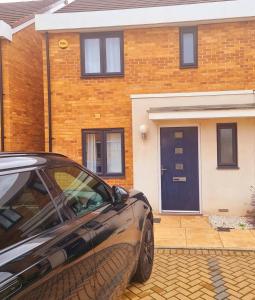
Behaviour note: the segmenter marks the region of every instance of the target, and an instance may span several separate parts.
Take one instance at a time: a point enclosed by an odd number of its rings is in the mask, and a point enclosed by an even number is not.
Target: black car
[[[114,186],[112,188],[98,177],[83,167],[62,155],[50,153],[0,153],[0,299],[72,299],[118,299],[129,281],[134,279],[142,283],[149,278],[152,270],[154,249],[153,228],[153,217],[150,205],[143,192],[131,191],[127,192],[124,188]]]

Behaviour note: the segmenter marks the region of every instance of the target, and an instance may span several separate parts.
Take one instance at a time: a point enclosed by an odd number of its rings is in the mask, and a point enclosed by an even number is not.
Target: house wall
[[[44,109],[43,100],[42,43],[41,35],[34,30],[34,24],[12,35],[14,40],[10,42],[4,39],[2,44],[3,48],[3,78],[4,100],[5,151],[44,151]]]
[[[200,105],[205,102],[209,105],[244,104],[255,104],[255,97],[253,94],[245,95],[193,96],[192,94],[188,97],[176,97],[133,99],[132,104],[133,136],[134,176],[134,187],[145,192],[152,206],[155,211],[161,211],[161,172],[160,149],[160,127],[169,127],[198,126],[199,138],[198,142],[199,150],[199,160],[200,210],[203,214],[218,214],[220,209],[228,209],[230,215],[245,215],[251,204],[251,186],[255,186],[255,118],[224,118],[177,120],[164,120],[156,121],[148,119],[148,112],[149,108],[158,107],[163,107],[196,105]],[[238,169],[217,169],[217,140],[216,129],[217,123],[230,123],[237,122],[238,144]],[[143,140],[138,129],[140,124],[146,124],[148,131],[147,138]]]
[[[255,40],[255,21],[247,21],[243,22],[202,25],[198,25],[198,68],[190,69],[179,69],[179,28],[174,26],[160,27],[162,28],[130,29],[124,31],[125,76],[118,78],[99,78],[81,79],[80,74],[80,46],[79,33],[50,33],[50,48],[52,99],[53,151],[64,153],[77,161],[82,162],[81,128],[121,127],[125,129],[125,154],[126,174],[125,178],[108,180],[108,182],[122,184],[127,187],[133,186],[132,141],[132,133],[131,104],[130,95],[142,93],[160,93],[198,91],[213,91],[243,89],[254,89],[255,83],[255,62],[254,58],[255,52],[254,44]],[[44,69],[45,97],[45,120],[47,120],[47,90],[46,73]],[[60,39],[66,39],[69,45],[67,49],[60,49],[58,43]],[[49,130],[46,126],[46,135]],[[44,63],[45,61],[45,48],[44,50]],[[46,148],[48,140],[46,136]]]

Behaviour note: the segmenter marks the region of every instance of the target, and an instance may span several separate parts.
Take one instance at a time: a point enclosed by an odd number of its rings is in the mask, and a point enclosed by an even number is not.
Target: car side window
[[[1,239],[0,250],[11,245],[55,226],[60,223],[60,219],[51,199],[45,187],[40,178],[35,171],[26,172],[4,175],[0,175],[0,241]]]
[[[75,166],[65,166],[63,167],[59,167],[48,169],[49,174],[55,181],[62,192],[65,198],[64,203],[65,207],[69,209],[77,216],[82,216],[87,213],[94,210],[103,205],[111,202],[111,196],[106,187],[101,181],[91,176],[86,172],[79,168]]]

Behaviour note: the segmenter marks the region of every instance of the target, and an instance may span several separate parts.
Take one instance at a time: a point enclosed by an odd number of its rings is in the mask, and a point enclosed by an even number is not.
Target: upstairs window
[[[119,76],[123,75],[124,71],[123,64],[123,32],[108,32],[106,33],[93,33],[81,34],[81,66],[82,76],[90,77],[97,76]]]
[[[196,27],[183,27],[185,28],[180,28],[180,67],[183,68],[197,67],[198,63],[197,53],[198,48],[197,29]]]
[[[94,172],[102,176],[116,177],[124,175],[124,129],[96,129],[94,130],[83,130],[83,157],[85,165],[89,170]]]
[[[222,124],[217,124],[217,150],[218,164],[218,168],[237,168],[238,164],[237,157],[237,124],[235,123],[220,123]]]

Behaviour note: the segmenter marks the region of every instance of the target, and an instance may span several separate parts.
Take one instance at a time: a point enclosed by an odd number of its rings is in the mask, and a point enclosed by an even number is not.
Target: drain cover
[[[217,227],[217,231],[228,232],[230,232],[230,228],[231,229],[233,228],[221,227]]]

